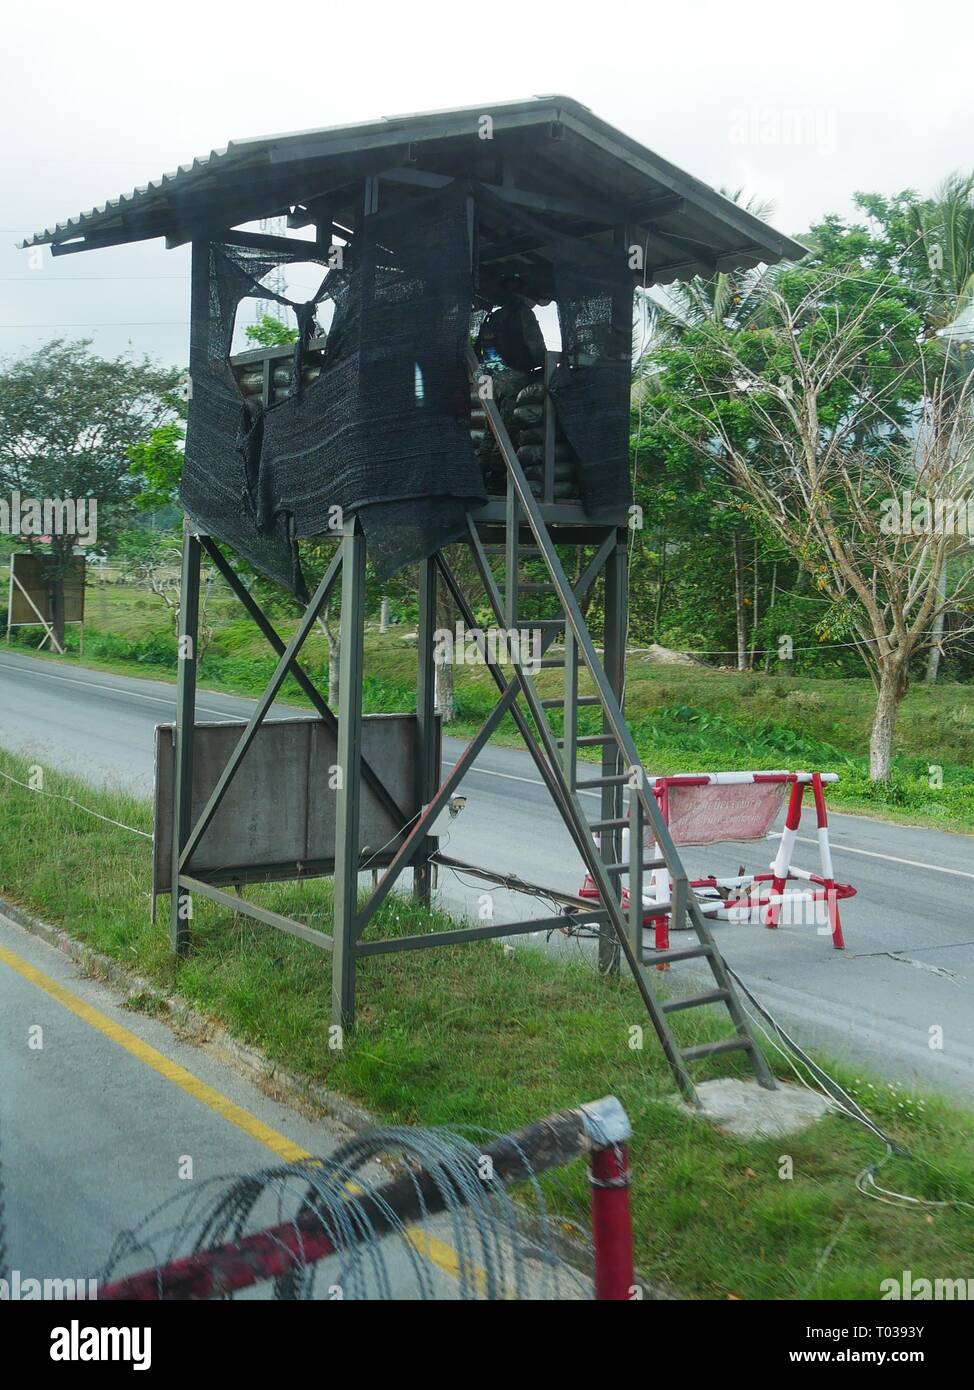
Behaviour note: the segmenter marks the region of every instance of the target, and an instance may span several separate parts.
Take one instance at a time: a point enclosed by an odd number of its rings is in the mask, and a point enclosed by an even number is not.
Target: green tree
[[[32,498],[85,500],[96,504],[97,532],[91,544],[104,551],[131,514],[138,486],[130,471],[129,448],[173,415],[173,395],[178,373],[149,361],[126,358],[104,359],[93,354],[90,342],[55,340],[29,355],[0,367],[0,487]],[[22,537],[29,549],[46,551],[50,556],[52,626],[59,646],[64,644],[64,581],[78,537],[65,531],[42,540],[35,535]]]
[[[271,314],[265,313],[255,324],[246,326],[245,335],[249,341],[260,347],[271,347],[287,345],[295,342],[298,336],[297,329],[289,326]]]
[[[130,473],[141,484],[134,503],[140,511],[152,511],[176,503],[183,467],[185,432],[180,421],[170,421],[154,428],[146,441],[141,441],[129,447]]]
[[[731,334],[706,325],[695,338],[661,353],[662,373],[670,388],[670,427],[706,461],[717,459],[735,487],[807,571],[831,606],[832,636],[854,642],[875,683],[877,699],[870,742],[870,773],[876,781],[889,778],[895,722],[914,658],[929,646],[932,621],[948,605],[970,612],[974,598],[974,571],[962,565],[947,595],[937,586],[941,569],[968,547],[965,537],[929,526],[914,530],[910,516],[886,525],[905,488],[961,506],[967,494],[974,435],[969,393],[959,396],[945,384],[936,349],[924,347],[913,291],[894,274],[856,262],[838,270],[820,263],[783,271],[752,323]]]
[[[633,392],[633,448],[635,501],[642,507],[646,525],[633,550],[631,588],[636,601],[634,619],[638,633],[666,643],[676,640],[719,653],[723,665],[735,658],[739,670],[752,664],[761,606],[762,582],[767,590],[781,551],[740,497],[730,490],[718,457],[705,458],[672,427],[687,380],[677,380],[672,369],[681,348],[693,354],[702,334],[734,334],[757,318],[779,271],[763,266],[679,282],[642,300],[647,347],[637,364]],[[757,217],[769,216],[771,205],[721,190]],[[727,603],[728,592],[735,596],[732,609]]]

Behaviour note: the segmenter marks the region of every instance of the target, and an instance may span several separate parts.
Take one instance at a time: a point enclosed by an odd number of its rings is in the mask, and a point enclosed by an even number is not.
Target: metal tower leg
[[[181,854],[190,834],[192,823],[193,742],[195,718],[201,548],[199,537],[191,531],[187,517],[184,521],[179,615],[178,620],[178,665],[174,735],[174,780],[172,846],[171,945],[176,955],[185,955],[189,948],[190,894],[179,885]]]
[[[605,587],[604,666],[607,678],[619,704],[623,706],[625,679],[625,653],[628,628],[628,557],[624,533],[616,536],[616,544],[605,566]],[[623,812],[623,787],[615,780],[623,770],[623,761],[618,744],[610,738],[612,731],[607,713],[603,711],[602,731],[607,737],[603,747],[601,776],[604,782],[601,795],[601,820],[608,821],[621,819]],[[603,933],[599,939],[599,968],[602,974],[617,974],[620,966],[620,944],[612,933]],[[600,840],[603,861],[617,864],[621,859],[622,833],[620,828],[614,827],[601,833]],[[620,901],[622,897],[621,877],[615,880]]]
[[[437,607],[436,596],[438,571],[436,557],[420,562],[419,571],[419,615],[417,637],[417,722],[416,737],[417,759],[417,804],[428,805],[439,784],[440,770],[435,761],[435,650],[434,637]],[[432,868],[429,857],[437,850],[438,840],[434,837],[426,837],[421,841],[413,866],[414,897],[427,906],[430,901],[432,882]]]
[[[355,940],[357,919],[360,830],[362,685],[364,658],[365,577],[365,539],[354,517],[344,523],[342,545],[341,663],[339,687],[339,726],[337,766],[332,1001],[332,1022],[343,1027],[353,1026],[355,1006]]]

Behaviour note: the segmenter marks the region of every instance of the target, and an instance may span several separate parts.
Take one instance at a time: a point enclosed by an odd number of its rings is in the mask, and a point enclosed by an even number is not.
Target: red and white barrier
[[[676,846],[688,846],[767,839],[787,791],[788,801],[784,827],[770,872],[744,873],[728,877],[707,876],[690,882],[705,915],[712,919],[742,922],[760,921],[766,928],[777,928],[783,916],[803,904],[825,903],[826,929],[836,949],[845,948],[838,902],[855,895],[855,887],[834,880],[824,786],[839,781],[836,773],[770,770],[689,774],[656,778],[651,788]],[[805,792],[809,786],[813,791],[821,869],[817,875],[792,864]],[[644,889],[645,926],[653,925],[657,950],[669,946],[669,915],[652,911],[655,904],[670,902],[669,873],[664,869],[654,871]],[[587,875],[579,896],[598,900],[598,892],[591,877]],[[647,847],[653,860],[660,857],[659,848],[647,830]],[[623,830],[622,861],[628,861],[628,830]],[[799,882],[809,886],[798,889],[788,886]]]

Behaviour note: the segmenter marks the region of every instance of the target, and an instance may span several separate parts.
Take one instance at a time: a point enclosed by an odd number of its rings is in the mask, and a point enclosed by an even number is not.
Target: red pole
[[[669,948],[669,915],[655,917],[654,945],[656,950],[665,950]],[[655,792],[664,823],[669,826],[669,793],[667,780],[661,778],[662,784]],[[669,965],[665,963],[655,967],[658,972],[663,972],[669,970]],[[667,874],[670,895],[672,899],[672,883]]]
[[[628,1301],[632,1299],[634,1286],[633,1243],[630,1203],[630,1179],[628,1145],[622,1143],[591,1151],[590,1180],[592,1195],[592,1223],[594,1254],[595,1298],[600,1301]]]

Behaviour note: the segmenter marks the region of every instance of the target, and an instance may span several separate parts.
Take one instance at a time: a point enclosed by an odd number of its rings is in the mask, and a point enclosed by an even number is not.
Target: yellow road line
[[[14,953],[0,946],[0,960],[82,1020],[167,1080],[271,1150],[286,1162],[294,1162],[309,1157],[306,1151],[170,1059],[132,1032],[80,998],[71,991]]]
[[[29,982],[168,1081],[289,1163],[311,1158],[311,1154],[166,1056],[129,1030],[86,1002],[64,986],[10,950],[0,946],[0,960]],[[447,1243],[417,1228],[410,1228],[405,1235],[415,1249],[436,1267],[455,1278],[459,1277],[461,1267],[459,1253]],[[486,1273],[474,1266],[470,1271],[478,1293],[483,1294],[487,1286]]]

